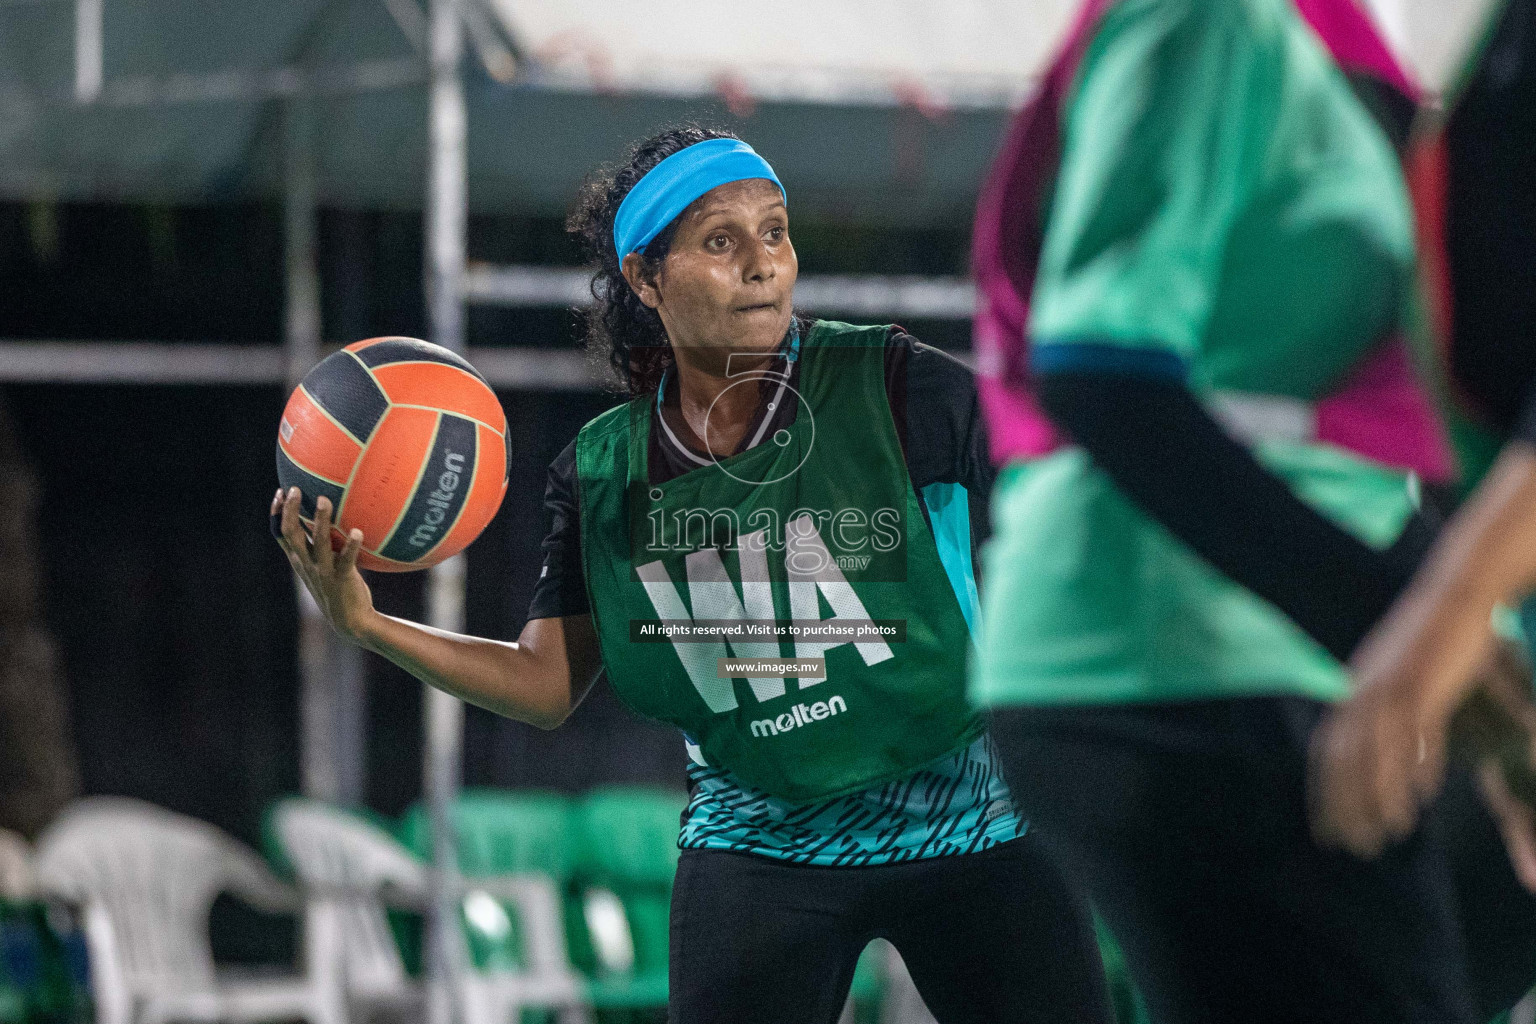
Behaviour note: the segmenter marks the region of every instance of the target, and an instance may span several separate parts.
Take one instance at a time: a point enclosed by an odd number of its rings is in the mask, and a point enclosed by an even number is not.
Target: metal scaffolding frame
[[[284,346],[127,341],[85,342],[54,340],[0,339],[0,383],[53,384],[107,384],[277,386],[287,382],[290,357]],[[593,391],[600,385],[581,352],[521,347],[517,348],[470,348],[467,357],[494,388],[559,391]],[[323,356],[341,346],[329,343],[319,350]]]
[[[361,805],[364,793],[364,726],[366,703],[365,670],[361,652],[335,635],[306,587],[294,579],[299,617],[301,775],[305,796],[345,805]],[[301,96],[286,100],[282,108],[284,179],[283,223],[285,294],[284,350],[281,368],[285,387],[291,390],[321,357],[320,277],[318,267],[318,217],[314,160],[315,113],[310,98]]]
[[[282,346],[190,342],[116,341],[94,342],[0,338],[0,383],[41,383],[195,385],[202,384],[269,385],[295,382],[306,369],[341,345],[318,342],[318,320],[300,312],[306,303],[318,301],[318,284],[308,284],[313,266],[300,271],[289,257],[289,294],[296,298],[287,311],[287,342]],[[797,280],[795,306],[809,313],[880,319],[969,320],[976,305],[973,284],[962,278],[856,275],[844,276],[806,275]],[[579,308],[591,304],[591,272],[580,268],[468,263],[459,285],[462,303],[513,308]],[[577,350],[516,346],[468,348],[467,357],[494,388],[569,392],[594,391],[603,388],[602,369]],[[291,251],[304,246],[298,203],[291,200],[284,209]]]
[[[298,312],[308,299],[288,305],[284,345],[244,345],[209,342],[99,341],[0,339],[0,382],[39,383],[195,385],[200,384],[273,385],[296,381],[308,367],[341,346],[339,342],[319,343],[317,322]],[[807,275],[797,280],[795,306],[809,313],[880,319],[969,320],[976,304],[972,283],[961,278],[860,275],[841,276]],[[580,268],[469,263],[462,274],[460,289],[463,303],[514,308],[578,308],[591,304],[591,272]],[[584,353],[575,350],[516,346],[468,348],[467,357],[494,388],[509,390],[594,391],[604,386],[600,371]],[[318,288],[305,283],[314,268],[299,272],[289,261],[289,294],[318,296]],[[294,250],[303,244],[293,220],[302,204],[285,205],[285,218]]]
[[[429,0],[428,35],[429,77],[429,165],[426,196],[425,257],[430,340],[458,354],[466,351],[462,281],[465,265],[467,218],[467,112],[459,66],[464,42],[458,0]],[[455,977],[464,967],[458,961],[458,944],[452,939],[458,927],[454,895],[458,890],[458,846],[452,816],[462,779],[462,754],[465,710],[461,700],[423,683],[424,734],[423,789],[431,830],[433,871],[430,876],[430,907],[427,923],[427,1024],[461,1024],[464,1018]],[[429,569],[426,616],[432,627],[457,633],[464,629],[465,557],[460,553]]]
[[[878,275],[805,275],[798,278],[794,293],[795,306],[808,312],[860,317],[904,317],[922,319],[970,319],[975,309],[974,285],[967,278]],[[591,271],[582,268],[506,265],[470,263],[461,282],[465,301],[498,306],[585,306],[591,304]]]

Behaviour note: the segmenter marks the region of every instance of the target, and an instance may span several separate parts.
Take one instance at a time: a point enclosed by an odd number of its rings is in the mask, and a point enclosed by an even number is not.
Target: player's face
[[[658,311],[673,347],[733,351],[770,351],[781,342],[789,328],[798,261],[788,233],[787,211],[778,186],[765,179],[752,179],[721,185],[694,202],[681,216],[670,250],[656,278],[636,289],[642,300]]]

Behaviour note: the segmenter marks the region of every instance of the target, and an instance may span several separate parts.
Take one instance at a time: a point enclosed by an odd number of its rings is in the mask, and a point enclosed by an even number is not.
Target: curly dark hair
[[[639,180],[664,159],[692,145],[711,139],[737,139],[731,132],[688,124],[669,128],[634,145],[626,159],[597,171],[583,183],[575,208],[566,221],[566,230],[578,237],[588,260],[595,266],[591,287],[594,304],[584,313],[586,346],[595,359],[607,360],[631,396],[654,392],[674,356],[658,313],[643,304],[621,274],[621,258],[613,239],[614,221],[620,204]],[[675,219],[640,254],[650,274],[657,274],[678,228]]]

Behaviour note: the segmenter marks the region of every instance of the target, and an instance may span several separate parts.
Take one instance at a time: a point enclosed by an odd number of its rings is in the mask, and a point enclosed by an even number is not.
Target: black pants
[[[1452,771],[1440,803],[1442,825],[1453,872],[1467,958],[1467,967],[1479,1020],[1486,1021],[1519,1001],[1536,983],[1536,897],[1525,890],[1512,870],[1499,831],[1477,793],[1468,771]]]
[[[1156,1024],[1472,1024],[1477,1019],[1466,971],[1457,895],[1440,812],[1432,810],[1418,833],[1370,863],[1313,845],[1305,814],[1306,744],[1326,705],[1297,698],[1254,698],[1133,706],[1013,709],[996,713],[992,730],[1018,803],[1120,941],[1130,970]]]
[[[789,865],[763,857],[708,850],[683,851],[671,903],[670,1020],[674,1024],[832,1024],[842,1010],[859,953],[875,937],[887,938],[900,952],[919,991],[940,1024],[1109,1024],[1113,1019],[1086,905],[1071,893],[1032,835],[978,853],[873,867],[814,867]]]

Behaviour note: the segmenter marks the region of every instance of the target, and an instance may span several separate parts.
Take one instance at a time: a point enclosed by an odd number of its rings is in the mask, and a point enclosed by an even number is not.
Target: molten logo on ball
[[[444,457],[445,470],[438,479],[438,490],[429,495],[426,503],[429,509],[411,537],[410,543],[413,547],[425,548],[432,542],[449,510],[455,493],[460,483],[460,475],[463,471],[465,456],[459,453],[451,452]]]

